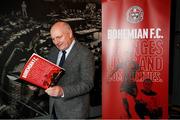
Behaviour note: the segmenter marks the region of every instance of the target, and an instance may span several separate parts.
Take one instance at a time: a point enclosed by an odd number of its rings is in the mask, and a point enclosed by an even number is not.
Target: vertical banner
[[[102,118],[116,118],[120,119],[129,118],[145,118],[149,119],[154,118],[168,118],[168,76],[169,54],[169,46],[170,12],[170,0],[102,0],[102,22],[103,20],[102,29],[102,61],[103,66],[102,71]]]

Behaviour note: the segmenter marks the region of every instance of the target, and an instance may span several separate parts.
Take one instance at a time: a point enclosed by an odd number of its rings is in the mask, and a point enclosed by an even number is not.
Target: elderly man
[[[75,39],[71,28],[68,23],[62,22],[56,22],[51,28],[50,32],[53,44],[55,45],[50,52],[48,59],[53,62],[59,65],[65,69],[65,73],[60,79],[57,85],[49,88],[44,91],[50,96],[50,102],[49,106],[51,118],[88,118],[89,108],[90,107],[89,102],[89,93],[92,88],[93,88],[94,84],[93,80],[94,76],[95,67],[94,66],[93,56],[90,50],[83,46],[77,41]]]

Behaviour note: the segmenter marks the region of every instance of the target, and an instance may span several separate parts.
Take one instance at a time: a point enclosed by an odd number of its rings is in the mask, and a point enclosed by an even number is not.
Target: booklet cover
[[[27,62],[24,67],[22,71],[20,76],[20,80],[24,81],[41,88],[46,89],[50,86],[57,84],[58,81],[60,76],[64,73],[64,69],[59,66],[58,66],[55,64],[42,57],[37,54],[33,53],[32,55]]]

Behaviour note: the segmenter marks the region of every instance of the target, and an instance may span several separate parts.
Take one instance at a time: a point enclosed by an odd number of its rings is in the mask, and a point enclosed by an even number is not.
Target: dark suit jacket
[[[58,118],[86,118],[88,117],[89,109],[89,91],[93,88],[94,84],[94,69],[95,71],[94,64],[94,59],[92,54],[90,50],[83,46],[78,42],[76,41],[69,54],[63,66],[65,70],[65,74],[60,79],[58,83],[58,85],[62,86],[64,91],[64,97],[50,97],[50,106],[49,104],[50,111],[50,115],[52,112],[52,108],[54,104],[55,111]],[[54,47],[50,52],[49,57],[48,59],[53,62],[56,63],[58,55],[58,49]]]

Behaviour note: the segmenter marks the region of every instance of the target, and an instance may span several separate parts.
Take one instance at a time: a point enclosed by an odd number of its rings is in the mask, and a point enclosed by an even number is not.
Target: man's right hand
[[[60,86],[53,86],[48,88],[44,91],[50,96],[57,97],[62,96],[60,97],[64,96],[63,88]]]

